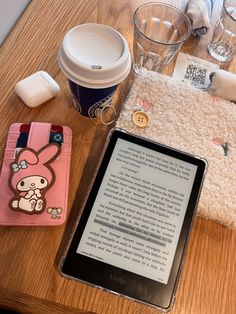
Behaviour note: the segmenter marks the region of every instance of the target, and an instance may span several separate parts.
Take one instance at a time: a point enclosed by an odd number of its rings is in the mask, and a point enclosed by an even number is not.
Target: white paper
[[[179,53],[177,59],[172,77],[180,81],[185,82],[191,85],[201,89],[207,89],[208,86],[210,82],[209,77],[210,73],[211,73],[218,69],[219,67],[218,65],[202,59],[182,53]]]

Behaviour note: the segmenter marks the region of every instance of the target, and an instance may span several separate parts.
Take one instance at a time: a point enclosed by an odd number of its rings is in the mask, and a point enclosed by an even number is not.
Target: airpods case
[[[59,85],[57,83],[47,72],[43,71],[38,71],[18,82],[15,86],[15,92],[29,108],[34,108],[42,104],[50,99],[54,97],[59,93],[60,89]]]

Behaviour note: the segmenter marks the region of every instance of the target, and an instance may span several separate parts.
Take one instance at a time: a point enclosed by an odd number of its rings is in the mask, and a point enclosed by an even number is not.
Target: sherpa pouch
[[[10,126],[4,155],[0,180],[0,225],[60,225],[65,221],[67,210],[67,206],[69,179],[71,150],[72,132],[68,126],[53,125],[49,123],[33,122],[29,124],[15,123]]]

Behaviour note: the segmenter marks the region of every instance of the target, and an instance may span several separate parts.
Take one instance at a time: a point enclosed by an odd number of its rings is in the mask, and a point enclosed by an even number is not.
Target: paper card
[[[202,59],[182,53],[179,53],[178,56],[172,77],[180,81],[185,82],[191,85],[201,89],[206,89],[208,86],[210,82],[209,77],[210,73],[213,72],[219,68],[219,66],[218,65]]]

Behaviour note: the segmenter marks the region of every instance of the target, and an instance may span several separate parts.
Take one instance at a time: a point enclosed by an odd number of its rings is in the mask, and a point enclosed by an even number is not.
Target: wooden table
[[[68,30],[79,23],[95,22],[107,24],[115,28],[125,36],[132,51],[132,14],[135,8],[144,1],[128,0],[111,1],[105,0],[66,0],[33,0],[28,8],[4,44],[1,48],[0,63],[1,74],[0,79],[0,115],[1,119],[0,140],[0,160],[2,161],[7,133],[10,123],[21,122],[41,121],[67,125],[73,129],[73,143],[69,192],[69,215],[65,225],[58,227],[0,227],[0,306],[19,310],[22,313],[96,313],[129,314],[138,313],[153,314],[159,312],[152,308],[61,277],[57,270],[58,260],[78,214],[79,207],[85,195],[87,187],[97,164],[97,157],[102,149],[109,127],[97,125],[79,115],[73,108],[66,79],[62,74],[57,63],[57,52],[62,39]],[[172,313],[185,314],[236,314],[236,232],[201,218],[197,218],[194,225],[183,271],[177,293],[177,297]],[[61,87],[61,93],[54,99],[35,109],[27,108],[14,93],[14,86],[16,82],[38,70],[45,70],[55,78]],[[183,48],[184,52],[214,61],[208,54],[206,48],[206,41],[191,38]],[[118,109],[127,93],[131,77],[120,86],[115,99],[115,103]],[[223,67],[236,73],[236,60],[230,64],[224,64]],[[173,61],[166,70],[168,74],[173,71]],[[71,206],[75,200],[79,206]]]

